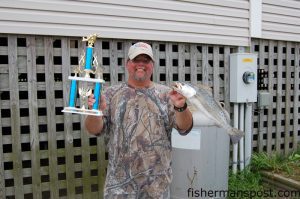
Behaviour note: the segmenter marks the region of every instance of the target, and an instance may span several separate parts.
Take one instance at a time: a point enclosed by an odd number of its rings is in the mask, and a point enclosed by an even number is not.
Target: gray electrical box
[[[250,53],[235,53],[230,55],[230,102],[240,103],[255,102],[257,101],[257,55]]]
[[[261,108],[272,105],[273,101],[271,93],[270,93],[266,91],[261,91],[260,93],[259,91],[258,98],[258,106]]]
[[[203,198],[225,198],[224,191],[228,190],[228,179],[229,157],[229,144],[230,142],[229,137],[225,130],[214,126],[207,127],[194,127],[188,135],[184,136],[179,135],[175,128],[172,133],[172,142],[173,154],[172,158],[173,180],[171,186],[171,198],[174,199]]]

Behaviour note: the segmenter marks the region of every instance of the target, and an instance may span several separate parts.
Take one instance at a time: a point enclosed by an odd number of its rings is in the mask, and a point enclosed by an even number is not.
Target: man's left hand
[[[175,90],[171,90],[173,91],[169,92],[169,96],[174,106],[179,108],[183,107],[186,102],[186,98],[182,95],[176,91]]]

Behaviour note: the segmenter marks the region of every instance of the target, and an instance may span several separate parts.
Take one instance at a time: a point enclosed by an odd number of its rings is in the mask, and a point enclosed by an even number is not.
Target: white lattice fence
[[[251,51],[258,54],[258,72],[259,76],[258,89],[260,91],[267,91],[271,93],[272,97],[272,105],[263,109],[256,108],[254,114],[254,149],[260,151],[266,151],[269,153],[275,151],[279,153],[288,154],[297,148],[300,138],[299,115],[300,111],[299,102],[299,79],[300,75],[299,71],[300,53],[300,43],[279,41],[259,40],[254,40],[252,43]]]
[[[103,139],[89,136],[83,128],[83,118],[78,115],[65,115],[60,112],[68,102],[69,77],[85,48],[80,38],[62,37],[51,37],[27,35],[0,35],[0,168],[0,195],[9,198],[102,198],[107,158]],[[287,153],[295,147],[299,140],[298,116],[299,110],[299,44],[293,43],[258,40],[253,40],[251,51],[259,53],[259,90],[269,90],[273,96],[273,105],[268,109],[259,110],[255,104],[254,115],[254,135],[253,144],[254,150],[265,151],[279,151]],[[229,101],[229,54],[237,51],[237,47],[197,44],[162,42],[150,42],[153,48],[156,62],[153,77],[154,81],[169,85],[173,81],[183,81],[206,84],[213,88],[214,97],[218,100],[224,102],[227,110],[232,110]],[[105,39],[96,41],[94,50],[100,63],[105,68],[103,77],[109,85],[125,81],[127,77],[124,66],[129,46],[136,41]]]

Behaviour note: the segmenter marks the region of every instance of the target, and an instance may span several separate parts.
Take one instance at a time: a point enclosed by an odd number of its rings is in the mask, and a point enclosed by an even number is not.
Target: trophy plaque
[[[97,34],[93,34],[87,37],[83,37],[82,42],[88,42],[88,45],[86,49],[86,53],[82,55],[78,65],[74,70],[74,76],[69,76],[68,80],[71,80],[71,83],[69,99],[69,106],[64,108],[61,112],[71,113],[75,113],[79,114],[100,116],[104,114],[98,108],[101,95],[102,84],[106,81],[100,78],[102,77],[102,68],[98,64],[97,57],[93,53],[93,47],[95,43],[98,36]],[[92,109],[88,109],[87,100],[89,95],[93,93],[94,94],[95,102],[93,105]],[[82,103],[82,107],[76,107],[77,94],[79,94]],[[92,73],[96,77],[90,78]]]

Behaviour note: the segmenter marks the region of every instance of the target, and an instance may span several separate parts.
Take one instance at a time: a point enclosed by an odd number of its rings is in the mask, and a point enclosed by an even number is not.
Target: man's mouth
[[[136,71],[145,71],[145,68],[136,68]]]

